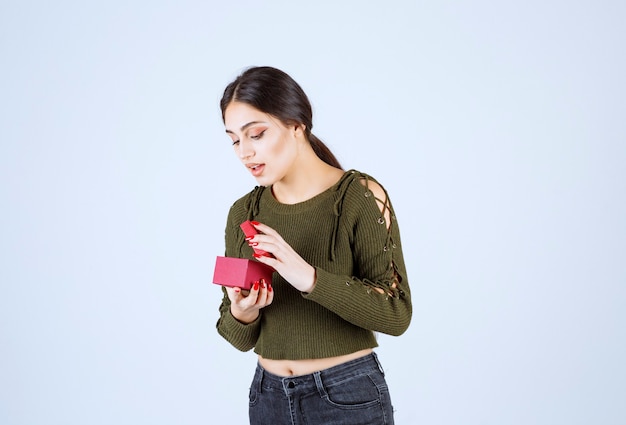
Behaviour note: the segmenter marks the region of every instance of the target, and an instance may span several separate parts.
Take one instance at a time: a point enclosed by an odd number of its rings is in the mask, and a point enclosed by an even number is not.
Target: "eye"
[[[235,146],[239,144],[239,140],[234,140],[233,142],[232,140],[232,145]]]
[[[258,140],[262,138],[266,130],[264,130],[259,133],[254,135],[251,135],[250,138],[254,140]]]

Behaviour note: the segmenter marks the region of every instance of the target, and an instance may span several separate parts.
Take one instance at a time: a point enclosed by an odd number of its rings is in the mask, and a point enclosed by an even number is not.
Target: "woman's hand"
[[[257,222],[252,222],[253,226],[261,233],[248,240],[250,246],[263,250],[272,254],[275,258],[264,256],[254,255],[259,261],[274,268],[281,276],[295,288],[302,292],[311,292],[315,284],[315,268],[309,264],[288,244],[283,239],[275,230],[268,226]]]
[[[267,285],[264,279],[258,282],[255,282],[250,291],[241,290],[241,288],[235,287],[236,288],[226,287],[227,294],[231,302],[231,313],[235,319],[245,324],[253,323],[258,318],[260,309],[269,305],[272,303],[274,294],[271,285]]]

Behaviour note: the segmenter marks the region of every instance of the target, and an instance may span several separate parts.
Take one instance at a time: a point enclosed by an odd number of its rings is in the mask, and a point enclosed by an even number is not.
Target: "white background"
[[[308,1],[175,1],[1,1],[0,6],[0,421],[3,425],[168,424],[247,424],[247,391],[256,362],[253,353],[239,353],[214,332],[221,292],[211,281],[214,256],[222,254],[226,213],[232,202],[256,185],[236,159],[222,125],[218,104],[224,87],[247,65],[273,65],[291,74],[307,92],[315,108],[314,132],[331,147],[345,166],[370,173],[388,188],[400,222],[415,309],[412,327],[400,338],[381,336],[378,352],[386,369],[399,424],[622,424],[626,422],[626,312],[626,132],[625,35],[626,7],[622,1]]]

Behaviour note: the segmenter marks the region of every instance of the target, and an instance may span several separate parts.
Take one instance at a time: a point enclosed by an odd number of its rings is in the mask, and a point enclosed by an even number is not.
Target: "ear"
[[[306,126],[303,124],[298,124],[293,126],[293,135],[296,137],[304,137]]]

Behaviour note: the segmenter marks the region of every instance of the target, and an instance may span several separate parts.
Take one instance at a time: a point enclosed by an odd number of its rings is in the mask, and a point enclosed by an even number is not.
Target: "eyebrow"
[[[251,121],[244,125],[240,128],[240,131],[243,131],[249,127],[253,125],[260,124],[267,124],[266,122],[260,121]],[[227,133],[234,134],[232,130],[226,129],[225,132]]]

